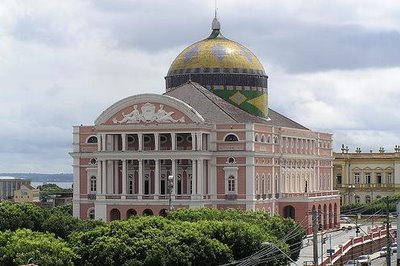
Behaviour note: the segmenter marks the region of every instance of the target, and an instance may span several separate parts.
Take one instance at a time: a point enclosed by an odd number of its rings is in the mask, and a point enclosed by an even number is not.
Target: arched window
[[[90,179],[90,192],[96,192],[97,184],[97,178],[95,176],[91,176]]]
[[[265,142],[265,136],[263,135],[261,135],[261,142],[265,143],[263,142]]]
[[[355,203],[360,203],[360,196],[356,195],[355,198]]]
[[[259,194],[259,177],[257,173],[255,180],[255,194]]]
[[[233,157],[229,157],[227,161],[229,164],[233,164],[236,163],[235,159]]]
[[[91,136],[87,139],[87,143],[92,144],[99,142],[98,141],[96,136]]]
[[[128,210],[126,215],[128,219],[132,217],[137,215],[137,211],[134,209],[130,209]]]
[[[365,203],[369,204],[370,202],[371,204],[371,198],[368,194],[365,198]]]
[[[231,175],[231,176],[228,177],[228,192],[235,192],[235,177]]]
[[[257,132],[255,135],[255,142],[258,142],[259,136]]]
[[[271,136],[269,134],[267,137],[267,143],[271,143]]]
[[[96,219],[95,218],[95,210],[96,209],[92,208],[90,210],[89,208],[88,214],[88,218],[92,220]]]
[[[236,135],[232,134],[228,134],[225,138],[224,140],[227,141],[238,141],[238,137]]]

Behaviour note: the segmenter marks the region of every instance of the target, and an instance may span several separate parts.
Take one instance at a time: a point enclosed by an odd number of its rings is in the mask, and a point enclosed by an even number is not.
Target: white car
[[[368,266],[371,265],[371,260],[369,256],[370,255],[363,255],[359,256],[356,260],[357,264],[358,263],[357,265],[364,265]]]
[[[380,252],[380,256],[383,257],[387,255],[387,247],[385,246],[381,248]]]
[[[356,224],[346,223],[341,223],[340,226],[341,229],[344,230],[350,230],[354,228],[356,228]]]
[[[390,248],[391,248],[392,253],[397,253],[397,243],[392,243]]]

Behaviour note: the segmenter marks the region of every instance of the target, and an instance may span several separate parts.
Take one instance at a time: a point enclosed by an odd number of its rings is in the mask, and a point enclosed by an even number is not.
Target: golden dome
[[[172,63],[168,72],[168,76],[191,73],[241,73],[261,75],[265,75],[264,68],[256,56],[248,49],[242,45],[234,41],[228,39],[224,37],[219,32],[216,34],[211,34],[209,38],[202,40],[191,45],[181,52]]]

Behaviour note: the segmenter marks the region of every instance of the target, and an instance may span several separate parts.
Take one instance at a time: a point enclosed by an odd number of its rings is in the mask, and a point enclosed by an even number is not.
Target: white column
[[[102,162],[103,164],[102,160],[99,160],[98,158],[97,165],[97,171],[96,188],[96,194],[101,194],[102,175]]]
[[[107,194],[107,179],[106,181],[107,177],[107,160],[103,160],[105,161],[102,161],[102,175],[101,173],[102,179],[102,194]]]
[[[143,194],[143,160],[141,159],[137,160],[139,161],[139,165],[138,170],[139,171],[138,176],[138,195],[139,193],[138,199],[142,199],[141,198]]]
[[[154,133],[155,146],[155,150],[159,150],[159,133]]]
[[[171,133],[171,150],[176,150],[176,133]]]
[[[196,133],[197,141],[197,150],[202,150],[202,133],[200,132],[198,133]]]
[[[178,180],[176,170],[176,159],[172,159],[171,162],[172,160],[171,168],[172,166],[172,175],[174,179],[174,185],[172,190],[172,194],[175,195],[177,190]],[[182,181],[183,183],[183,180]]]
[[[121,133],[122,143],[122,151],[126,151],[126,135],[124,132],[122,135]]]
[[[160,193],[159,186],[160,188],[160,161],[157,159],[155,159],[155,173],[154,171],[155,179],[155,187],[154,185],[155,191],[155,198],[158,198],[158,196]]]
[[[102,135],[101,134],[97,134],[97,138],[98,144],[97,142],[98,146],[98,151],[101,151],[102,149]]]
[[[248,210],[254,210],[255,208],[254,200],[255,194],[255,188],[254,184],[255,178],[255,162],[254,157],[247,156],[246,161],[246,201],[247,199],[246,208]]]
[[[217,195],[217,190],[216,169],[216,158],[215,155],[212,159],[210,164],[209,165],[210,169],[209,184],[208,183],[209,189],[209,194],[211,195],[211,199],[215,199],[214,200],[217,198],[216,193]]]
[[[193,132],[191,133],[192,141],[192,150],[196,150],[196,140],[195,142],[196,137],[195,139],[196,134]]]
[[[143,150],[143,135],[142,133],[138,133],[138,150],[141,151]]]
[[[122,162],[122,194],[123,196],[121,197],[125,198],[126,196],[124,195],[128,193],[126,193],[127,175],[127,160],[123,159]]]
[[[102,151],[106,151],[106,141],[107,143],[106,139],[107,141],[106,134],[101,134],[101,141],[102,147]]]
[[[195,195],[197,190],[197,187],[196,182],[197,184],[196,171],[197,173],[196,168],[197,160],[192,160],[192,193],[190,194]]]
[[[115,194],[119,194],[119,162],[118,160],[114,160],[112,164],[113,166],[114,171],[113,172],[112,185],[113,183],[113,193]]]
[[[203,192],[203,161],[205,160],[200,159],[199,161],[198,159],[197,172],[197,194],[199,194],[202,198]]]

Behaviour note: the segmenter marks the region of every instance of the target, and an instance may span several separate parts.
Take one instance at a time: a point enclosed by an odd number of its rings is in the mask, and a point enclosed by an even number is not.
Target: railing
[[[332,196],[339,195],[339,192],[337,191],[322,191],[320,192],[299,193],[281,193],[281,197],[284,198],[302,197],[307,198],[317,197],[326,196]]]
[[[225,197],[226,200],[236,200],[237,199],[237,195],[235,194],[226,194]]]
[[[350,190],[364,189],[383,188],[400,188],[400,184],[396,184],[390,183],[391,184],[385,183],[369,183],[365,184],[337,184],[336,187],[337,188],[345,189]],[[349,187],[350,186],[352,187]]]
[[[366,243],[373,243],[379,239],[386,237],[386,230],[385,226],[381,226],[373,228],[369,231],[367,235],[362,235],[358,237],[351,238],[346,242],[342,245],[339,245],[332,254],[331,256],[324,257],[320,265],[320,266],[333,265],[337,265],[338,262],[340,262],[341,257],[345,256],[355,247],[363,245]],[[380,247],[375,247],[378,248]]]

